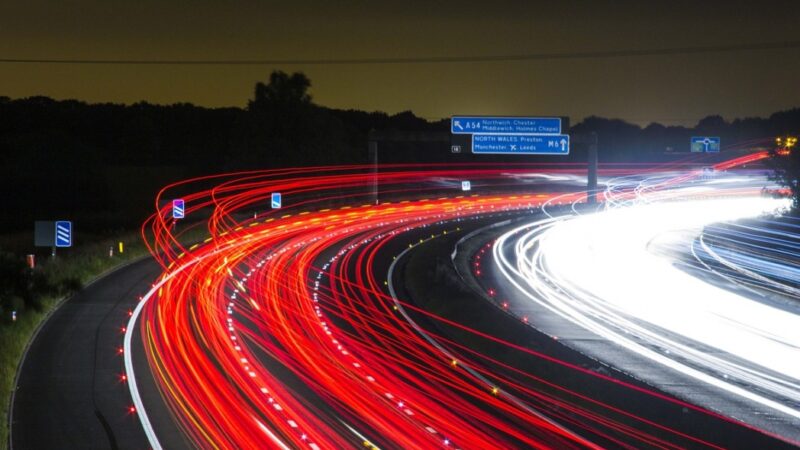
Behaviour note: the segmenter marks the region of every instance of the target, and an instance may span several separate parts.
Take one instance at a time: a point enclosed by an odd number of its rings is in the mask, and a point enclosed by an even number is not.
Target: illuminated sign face
[[[558,117],[500,117],[478,116],[452,116],[451,121],[451,135],[456,136],[468,136],[472,154],[508,154],[551,155],[569,155],[569,135],[562,133],[562,119]],[[456,139],[456,144],[451,147],[451,152],[454,147],[460,147],[461,142]]]
[[[185,216],[185,205],[183,199],[174,199],[172,203],[172,217],[175,219],[183,219]]]
[[[274,209],[278,209],[282,207],[282,198],[281,193],[272,193],[271,196],[271,208]]]
[[[483,154],[535,154],[558,155],[565,155],[569,153],[569,135],[522,135],[473,134],[472,139],[472,152]]]
[[[720,151],[720,137],[692,137],[690,141],[691,148],[691,152],[703,153],[716,152]]]
[[[557,117],[497,117],[475,116],[453,116],[451,119],[451,134],[474,134],[478,133],[491,134],[534,134],[538,135],[547,134],[560,134],[562,129],[561,118]]]
[[[72,223],[69,221],[55,221],[55,247],[72,247]]]

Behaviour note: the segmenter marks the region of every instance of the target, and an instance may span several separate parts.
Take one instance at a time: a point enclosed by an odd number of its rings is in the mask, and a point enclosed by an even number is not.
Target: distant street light
[[[789,154],[791,150],[791,148],[795,146],[797,142],[797,137],[791,136],[787,136],[783,137],[776,137],[776,144],[778,148],[776,151],[777,155],[785,156]]]

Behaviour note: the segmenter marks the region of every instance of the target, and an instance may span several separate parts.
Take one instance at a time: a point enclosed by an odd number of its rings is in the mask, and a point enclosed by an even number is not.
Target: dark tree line
[[[431,125],[407,112],[395,115],[328,109],[312,103],[309,93],[310,82],[305,75],[274,72],[267,83],[258,83],[247,108],[204,108],[188,104],[156,105],[143,102],[130,105],[112,104],[89,104],[75,100],[57,101],[43,96],[14,100],[0,96],[0,186],[5,195],[0,214],[0,231],[28,229],[34,220],[79,216],[93,229],[135,225],[150,211],[157,190],[170,182],[193,176],[236,170],[367,162],[366,141],[370,128],[412,130]]]
[[[651,123],[643,128],[618,119],[609,119],[592,116],[571,128],[572,135],[595,131],[599,137],[598,143],[601,160],[610,161],[622,161],[651,160],[661,155],[672,153],[681,154],[689,151],[689,144],[691,136],[717,136],[721,138],[723,147],[738,146],[745,148],[771,148],[775,136],[792,133],[797,133],[800,128],[800,108],[774,113],[768,118],[748,118],[738,119],[728,122],[718,115],[714,115],[702,118],[695,127],[667,126],[657,123]]]
[[[233,170],[367,162],[367,137],[370,130],[449,132],[448,120],[429,122],[408,111],[393,115],[383,113],[332,109],[315,104],[309,93],[311,82],[303,73],[288,74],[274,71],[266,83],[258,83],[246,108],[204,108],[188,104],[156,105],[143,102],[130,105],[112,104],[89,104],[74,100],[58,101],[43,97],[19,99],[0,98],[0,181],[4,195],[0,231],[30,229],[33,220],[82,217],[86,225],[98,229],[134,225],[144,218],[158,189],[169,182],[193,176]],[[569,130],[574,135],[596,131],[602,161],[652,160],[688,150],[690,135],[721,135],[724,144],[743,143],[799,131],[800,108],[774,114],[768,118],[745,118],[728,122],[717,116],[706,117],[693,128],[665,126],[655,123],[643,128],[620,120],[589,117]],[[578,145],[566,160],[581,161],[586,156]],[[417,155],[404,152],[394,157],[413,163]],[[443,145],[443,159],[450,147]]]

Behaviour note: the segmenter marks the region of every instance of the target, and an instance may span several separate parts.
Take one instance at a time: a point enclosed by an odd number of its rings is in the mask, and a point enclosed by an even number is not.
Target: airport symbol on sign
[[[471,141],[471,149],[473,154],[508,154],[569,155],[569,135],[562,133],[562,119],[558,117],[501,117],[479,116],[451,116],[451,135],[468,135]]]
[[[569,153],[569,135],[533,135],[529,134],[509,135],[481,134],[474,134],[472,137],[472,152],[478,154],[538,154],[565,155]]]
[[[471,189],[471,182],[466,180],[464,181],[462,181],[461,184],[462,191],[470,191]]]
[[[281,193],[272,193],[271,196],[271,208],[274,209],[278,209],[282,207],[282,200]]]
[[[172,217],[175,219],[183,219],[185,216],[185,204],[183,199],[174,199],[172,203]]]
[[[72,243],[72,223],[69,221],[55,221],[55,247],[71,247]]]

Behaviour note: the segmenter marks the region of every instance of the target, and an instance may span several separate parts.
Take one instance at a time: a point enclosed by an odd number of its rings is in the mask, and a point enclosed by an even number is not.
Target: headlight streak
[[[729,230],[717,227],[710,227],[697,239],[703,249],[712,259],[739,275],[735,282],[751,284],[764,289],[800,298],[800,289],[794,286],[800,279],[800,267],[797,263],[800,253],[799,234],[772,230],[765,223],[760,227],[732,224]],[[776,238],[775,235],[792,239],[790,240]],[[712,240],[712,244],[708,243],[707,234]]]
[[[257,448],[267,446],[311,448],[346,448],[357,442],[367,447],[438,448],[506,448],[517,445],[564,448],[593,447],[578,433],[587,432],[623,447],[650,445],[673,449],[691,442],[712,448],[716,445],[554,385],[558,396],[532,388],[526,382],[548,383],[532,374],[516,373],[513,379],[494,370],[504,364],[434,333],[423,335],[397,309],[411,309],[434,320],[446,321],[388,295],[382,274],[374,273],[377,255],[404,240],[407,233],[437,227],[451,231],[463,220],[557,204],[574,204],[585,199],[585,193],[549,194],[502,193],[481,195],[443,195],[440,188],[425,187],[426,179],[441,178],[484,180],[486,186],[514,187],[504,179],[509,167],[458,169],[397,166],[379,174],[383,192],[410,193],[417,199],[368,206],[360,192],[373,181],[367,167],[320,167],[312,177],[304,170],[281,170],[202,178],[164,188],[159,199],[176,190],[210,182],[214,187],[185,196],[189,216],[205,211],[211,238],[187,249],[181,246],[166,207],[155,201],[158,211],[144,227],[156,236],[147,243],[166,271],[134,311],[125,333],[125,365],[134,404],[154,449],[160,447],[137,389],[130,341],[136,328],[141,332],[147,360],[166,404],[191,443],[202,448]],[[267,212],[252,221],[250,212],[274,191],[283,192],[287,208]],[[325,403],[319,404],[298,393],[291,379],[299,381]],[[570,174],[575,168],[547,167],[548,173]],[[520,165],[516,172],[520,176],[542,168]],[[521,348],[514,348],[529,356],[564,364]],[[610,169],[605,176],[622,176],[631,169]],[[624,421],[606,416],[610,413],[626,417]],[[485,340],[493,338],[465,328]],[[544,417],[532,412],[549,409]]]
[[[795,308],[795,314],[766,306],[697,280],[646,251],[655,238],[673,230],[699,230],[705,225],[750,217],[785,207],[788,201],[758,197],[758,191],[746,183],[737,185],[718,180],[711,184],[687,186],[692,177],[666,175],[648,178],[624,177],[608,180],[605,212],[583,216],[550,214],[550,219],[520,226],[502,235],[493,247],[493,258],[504,277],[529,299],[557,315],[631,351],[685,374],[795,418],[800,418],[800,410],[788,405],[800,403],[800,321]],[[798,253],[796,247],[770,260],[723,249],[723,256],[707,245],[701,234],[699,242],[711,259],[754,284],[765,285],[797,298],[797,289],[769,278],[789,279],[797,270]],[[715,356],[683,342],[687,340],[714,347],[752,364],[745,365],[723,355]],[[683,338],[680,342],[661,333],[660,328]],[[721,200],[688,201],[699,196]],[[748,156],[738,161],[750,162],[761,158]],[[752,388],[743,388],[737,383],[744,383]]]

